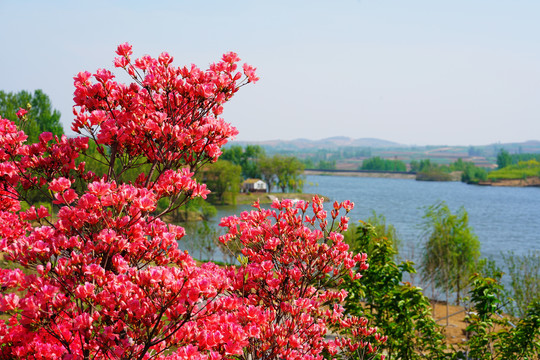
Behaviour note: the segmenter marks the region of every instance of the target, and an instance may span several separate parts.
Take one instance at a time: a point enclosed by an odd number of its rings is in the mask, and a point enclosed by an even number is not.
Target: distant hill
[[[498,146],[505,149],[511,153],[536,153],[540,152],[540,141],[536,140],[530,140],[525,142],[515,143],[493,144],[490,146]]]
[[[462,151],[471,148],[483,149],[486,152],[495,153],[500,149],[505,149],[511,153],[536,153],[540,152],[540,140],[530,140],[518,143],[496,143],[485,145],[463,146],[431,145],[425,146],[407,145],[381,139],[373,138],[361,138],[355,139],[344,136],[336,136],[317,140],[301,138],[290,140],[282,140],[278,139],[274,140],[258,141],[235,141],[228,144],[244,146],[248,144],[261,146],[278,151],[297,151],[313,149],[324,149],[331,150],[346,147],[382,149],[391,149],[410,148],[431,150],[439,148],[444,148],[447,152],[450,148],[455,151],[458,149]]]
[[[235,141],[234,144],[243,146],[247,144],[260,145],[260,146],[273,148],[277,150],[288,150],[321,149],[321,148],[330,149],[344,147],[358,147],[381,148],[386,148],[407,147],[405,145],[385,140],[373,138],[365,138],[355,139],[343,136],[336,136],[317,140],[313,140],[301,138],[292,140],[279,140],[257,141]]]

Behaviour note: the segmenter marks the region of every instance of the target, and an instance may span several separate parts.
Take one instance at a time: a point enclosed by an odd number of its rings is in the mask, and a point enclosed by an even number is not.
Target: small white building
[[[267,185],[263,180],[257,179],[246,179],[242,184],[242,191],[247,193],[248,192],[267,192]]]

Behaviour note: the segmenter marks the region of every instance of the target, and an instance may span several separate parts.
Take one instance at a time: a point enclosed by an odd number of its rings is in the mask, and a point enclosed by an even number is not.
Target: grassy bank
[[[492,172],[488,175],[488,179],[493,181],[502,180],[506,180],[523,179],[531,177],[540,177],[540,163],[534,160],[520,162],[515,165],[511,165],[498,170]]]

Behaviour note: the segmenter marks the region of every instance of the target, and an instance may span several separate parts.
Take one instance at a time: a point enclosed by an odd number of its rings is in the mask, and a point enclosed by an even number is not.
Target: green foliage
[[[450,171],[464,171],[467,165],[467,164],[471,164],[471,163],[463,161],[462,158],[459,158],[449,166]]]
[[[336,160],[319,160],[318,163],[314,163],[313,159],[312,158],[309,158],[302,160],[302,162],[305,168],[309,169],[326,170],[332,170],[336,169]]]
[[[489,173],[488,178],[491,180],[516,179],[524,179],[530,177],[535,177],[540,176],[540,162],[533,160],[529,160],[527,161],[522,161],[515,165],[509,165],[505,167]]]
[[[540,358],[540,301],[536,300],[528,306],[527,311],[524,316],[520,319],[515,328],[509,331],[504,331],[499,333],[500,341],[496,344],[496,348],[500,354],[500,359],[522,359],[531,360]]]
[[[303,171],[304,167],[303,163],[293,156],[275,155],[271,157],[263,157],[259,159],[259,166],[263,180],[267,183],[269,192],[271,192],[273,186],[278,186],[284,194],[286,191],[293,192],[302,192],[304,181]]]
[[[327,170],[331,170],[336,169],[336,160],[330,160],[328,161],[320,160],[317,166],[318,169]]]
[[[258,160],[265,156],[265,149],[258,145],[246,145],[245,148],[235,145],[228,148],[223,149],[223,153],[220,157],[220,159],[229,161],[233,164],[238,165],[242,168],[242,175],[244,179],[251,178],[261,178],[261,172],[259,166]]]
[[[277,170],[278,168],[277,177],[278,181],[276,186],[280,187],[283,193],[288,192],[302,192],[304,181],[303,173],[304,167],[302,163],[294,157],[277,156],[279,157],[274,161],[277,161]]]
[[[512,164],[512,160],[510,155],[507,150],[501,149],[500,150],[497,155],[497,160],[496,160],[498,168],[499,169],[501,169],[506,167]]]
[[[276,163],[274,162],[272,157],[263,157],[258,160],[259,167],[261,174],[262,179],[267,183],[268,192],[272,192],[272,189],[276,183],[277,179],[277,172]]]
[[[536,302],[540,302],[540,251],[533,251],[521,256],[517,256],[514,252],[503,253],[502,256],[510,277],[510,283],[512,290],[512,305],[505,308],[509,312],[514,316],[523,318],[528,311],[529,304]]]
[[[39,135],[43,132],[49,132],[59,136],[64,133],[60,120],[60,111],[53,109],[49,97],[41,90],[35,90],[33,94],[26,91],[21,91],[17,93],[0,91],[0,113],[3,117],[16,122],[19,126],[21,125],[28,137],[28,142],[35,143],[39,141]],[[16,114],[19,108],[28,109],[27,119],[24,124],[20,124]]]
[[[440,202],[427,208],[424,217],[424,228],[426,241],[423,246],[423,253],[421,265],[422,270],[422,277],[425,281],[429,281],[437,288],[446,292],[455,291],[458,305],[460,300],[461,291],[468,285],[469,277],[474,271],[478,261],[480,244],[478,239],[468,224],[468,214],[462,206],[454,215],[444,202]]]
[[[519,359],[538,359],[540,354],[540,302],[536,301],[532,302],[528,308],[526,315],[514,326],[509,321],[501,312],[504,295],[504,287],[499,283],[502,273],[497,273],[494,278],[485,277],[478,274],[473,275],[471,279],[472,284],[470,294],[473,310],[465,319],[470,323],[466,330],[470,335],[464,346],[464,350],[455,354],[455,358],[462,359],[494,360]]]
[[[451,181],[452,177],[450,174],[451,170],[450,167],[436,164],[437,163],[433,163],[428,159],[424,159],[419,162],[413,161],[410,163],[411,171],[417,172],[416,179],[422,181]]]
[[[306,169],[332,170],[336,169],[336,163],[343,161],[347,161],[351,160],[355,162],[360,161],[361,158],[370,157],[372,152],[370,148],[364,147],[345,146],[334,148],[322,148],[314,149],[310,147],[291,149],[285,149],[281,147],[272,148],[267,145],[266,148],[271,150],[269,152],[285,155],[290,155],[295,156],[301,160]]]
[[[404,162],[399,160],[394,160],[384,159],[380,157],[373,157],[363,161],[361,168],[361,170],[389,171],[396,172],[406,172],[407,170],[406,166]]]
[[[253,146],[249,145],[244,149],[239,146],[233,146],[225,150],[221,158],[223,160],[228,160],[233,164],[241,166],[242,174],[244,178],[260,178],[266,182],[268,187],[268,191],[271,192],[273,187],[277,186],[281,188],[282,192],[291,191],[301,192],[303,185],[303,176],[304,164],[295,157],[291,156],[277,155],[270,157],[266,156],[263,148],[259,146]]]
[[[433,163],[428,159],[424,160],[411,162],[411,171],[415,171],[417,174],[417,180],[430,181],[449,181],[453,180],[451,173],[458,171],[462,173],[461,178],[461,182],[472,183],[476,183],[487,180],[487,173],[486,169],[477,166],[473,163],[464,161],[460,158],[449,165],[440,165]]]
[[[240,188],[242,179],[242,168],[239,166],[225,160],[218,160],[216,163],[207,165],[201,172],[202,182],[207,184],[208,189],[213,192],[208,197],[209,201],[214,204],[236,204],[236,195],[240,192]]]
[[[524,161],[535,160],[539,162],[540,162],[540,154],[538,153],[521,153],[517,154],[512,154],[510,155],[511,159],[511,163],[514,165]]]
[[[414,160],[410,162],[410,167],[411,171],[416,172],[427,172],[437,168],[438,166],[437,164],[430,162],[432,161],[428,159],[424,159],[419,161]]]
[[[372,326],[377,326],[388,339],[382,347],[387,354],[387,359],[445,359],[445,345],[441,327],[435,323],[431,314],[431,305],[429,301],[423,294],[421,289],[403,281],[403,274],[416,272],[411,261],[407,261],[397,264],[394,259],[397,252],[389,239],[378,234],[375,227],[362,221],[355,231],[355,237],[346,238],[353,251],[360,250],[368,254],[369,269],[365,270],[361,280],[344,282],[343,286],[349,293],[344,306],[349,313],[366,317],[370,322]]]
[[[401,241],[395,227],[391,224],[387,223],[386,218],[383,214],[378,214],[373,210],[371,216],[366,221],[373,229],[377,236],[387,239],[396,256],[399,253],[399,249],[401,245]],[[361,221],[360,225],[350,224],[349,229],[344,235],[346,242],[351,246],[351,250],[357,253],[366,252],[367,243],[361,243],[356,239],[359,228],[365,226]]]
[[[506,319],[494,316],[500,312],[501,294],[503,288],[497,280],[492,278],[486,278],[476,274],[471,278],[472,282],[470,295],[474,311],[470,312],[466,319],[469,325],[466,329],[471,335],[465,346],[469,357],[480,360],[487,359],[492,359],[492,355],[494,351],[494,344],[496,340],[495,327],[506,325]]]
[[[418,174],[422,180],[436,180],[440,178],[444,181],[450,180],[450,173],[457,171],[462,172],[461,179],[462,182],[471,183],[477,183],[480,181],[485,181],[487,178],[487,173],[486,169],[477,166],[473,163],[464,161],[460,158],[459,158],[448,166],[442,165],[429,164],[425,169]]]
[[[463,171],[461,181],[467,183],[477,183],[481,181],[486,181],[488,177],[488,174],[485,168],[478,167],[471,163],[467,162]]]

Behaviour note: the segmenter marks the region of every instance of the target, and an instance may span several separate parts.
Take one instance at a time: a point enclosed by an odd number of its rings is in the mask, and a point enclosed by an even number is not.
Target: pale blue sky
[[[146,54],[156,56],[164,50],[174,56],[176,65],[195,63],[204,68],[228,50],[236,51],[243,60],[257,67],[261,82],[242,89],[226,107],[223,116],[240,130],[239,140],[259,140],[304,138],[317,139],[333,136],[372,137],[408,144],[482,145],[499,142],[518,142],[540,138],[540,0],[419,0],[233,1],[136,1],[132,0],[48,1],[0,0],[1,33],[0,89],[7,91],[43,89],[51,98],[54,107],[61,111],[64,128],[69,129],[73,93],[72,78],[78,71],[111,68],[116,46],[126,41],[133,43],[135,56]]]

